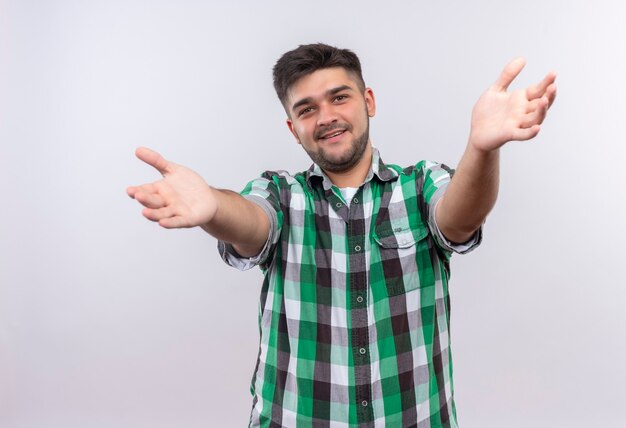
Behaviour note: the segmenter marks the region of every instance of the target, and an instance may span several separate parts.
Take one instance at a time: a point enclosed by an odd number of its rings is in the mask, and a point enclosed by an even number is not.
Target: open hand
[[[138,148],[135,153],[138,158],[156,169],[162,174],[163,178],[155,182],[127,188],[127,194],[136,200],[144,206],[142,213],[148,219],[159,223],[163,228],[178,228],[193,227],[206,224],[214,217],[217,210],[217,205],[213,189],[196,173],[190,169],[166,160],[159,153],[147,148]]]
[[[532,139],[539,133],[541,124],[545,118],[549,108],[555,100],[556,94],[555,73],[551,72],[539,83],[524,89],[507,92],[508,87],[521,71],[525,65],[525,59],[517,58],[506,65],[499,78],[479,99],[475,105],[472,114],[470,138],[469,142],[473,147],[482,151],[492,151],[513,140],[519,141]]]

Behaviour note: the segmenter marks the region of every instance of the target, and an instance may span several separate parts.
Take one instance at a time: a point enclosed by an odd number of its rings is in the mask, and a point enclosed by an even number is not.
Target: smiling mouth
[[[332,137],[337,137],[347,131],[345,130],[341,130],[332,132],[329,133],[324,135],[319,138],[320,139],[324,140],[334,138]]]

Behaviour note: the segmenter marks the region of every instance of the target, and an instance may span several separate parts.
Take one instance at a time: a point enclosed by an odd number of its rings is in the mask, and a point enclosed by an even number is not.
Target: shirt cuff
[[[440,201],[447,187],[447,184],[437,190],[431,199],[431,206],[432,208],[429,213],[429,224],[431,231],[437,243],[442,249],[459,254],[466,254],[470,252],[480,245],[482,241],[483,229],[484,223],[480,226],[469,240],[464,243],[454,243],[447,239],[441,231],[437,223],[435,214],[437,205]]]
[[[277,226],[277,216],[275,210],[267,200],[259,196],[253,195],[243,195],[244,198],[259,205],[267,215],[270,222],[270,229],[267,240],[258,255],[250,257],[246,257],[239,255],[231,244],[218,239],[218,250],[223,260],[229,265],[241,271],[247,270],[265,262],[278,239]]]

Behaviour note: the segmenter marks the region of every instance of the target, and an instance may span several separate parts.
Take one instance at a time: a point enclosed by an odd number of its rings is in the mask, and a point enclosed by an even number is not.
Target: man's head
[[[320,43],[315,44],[301,45],[299,47],[282,55],[273,68],[273,77],[274,87],[279,99],[289,114],[286,106],[289,91],[293,84],[303,77],[321,69],[339,67],[345,69],[351,76],[362,92],[365,88],[365,84],[362,76],[361,65],[357,55],[348,49],[341,49]]]
[[[365,87],[361,73],[360,63],[356,55],[350,51],[321,44],[301,46],[283,55],[274,68],[274,84],[278,95],[288,115],[287,125],[294,136],[315,163],[328,172],[345,172],[354,169],[356,165],[370,160],[363,158],[370,153],[369,134],[369,118],[375,114],[375,104],[372,90]]]

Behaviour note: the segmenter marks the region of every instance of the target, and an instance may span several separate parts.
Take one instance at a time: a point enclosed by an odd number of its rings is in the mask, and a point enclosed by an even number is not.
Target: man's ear
[[[290,131],[295,138],[297,143],[300,144],[301,144],[300,140],[294,128],[294,127],[293,123],[291,119],[287,119],[286,122],[287,125]]]
[[[364,96],[366,105],[367,113],[369,117],[374,117],[376,111],[376,107],[374,94],[372,89],[368,87],[367,87],[364,92]]]

